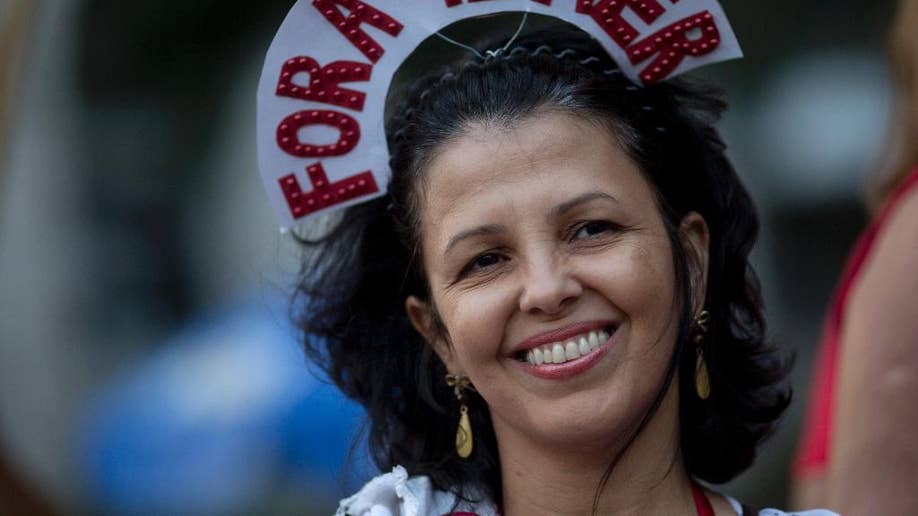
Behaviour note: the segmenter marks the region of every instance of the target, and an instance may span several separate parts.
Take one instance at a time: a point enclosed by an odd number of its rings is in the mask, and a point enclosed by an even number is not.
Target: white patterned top
[[[389,473],[383,474],[373,479],[354,495],[341,501],[334,516],[442,516],[451,514],[469,516],[500,516],[497,508],[490,502],[473,503],[458,501],[454,494],[434,489],[429,479],[423,476],[409,477],[406,470],[401,466],[397,466]],[[758,516],[839,516],[834,512],[822,509],[818,509],[799,512],[786,512],[776,509],[768,508],[760,511]],[[730,497],[726,497],[738,516],[752,516],[743,514],[741,503]]]

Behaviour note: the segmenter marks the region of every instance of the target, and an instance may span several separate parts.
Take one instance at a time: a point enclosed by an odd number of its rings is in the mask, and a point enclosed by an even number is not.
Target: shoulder
[[[910,182],[909,188],[897,193],[896,198],[890,201],[881,217],[875,246],[868,263],[868,273],[872,272],[875,274],[887,267],[898,268],[900,272],[914,273],[918,262],[918,171],[916,171],[916,179]]]
[[[460,500],[455,494],[434,488],[429,478],[422,476],[409,477],[407,472],[402,466],[395,466],[391,472],[376,477],[366,484],[362,489],[352,496],[341,501],[334,516],[437,516],[453,513],[466,513],[477,516],[496,516],[497,512],[490,502],[472,503]]]
[[[913,261],[918,254],[918,244],[915,239],[918,235],[918,171],[917,169],[915,179],[910,181],[908,187],[897,193],[896,198],[889,202],[885,212],[882,216],[882,226],[879,231],[877,245],[878,251],[893,250],[898,254],[906,254],[907,258]]]
[[[912,187],[898,198],[883,222],[863,271],[853,289],[846,314],[857,314],[854,318],[846,317],[844,330],[846,337],[845,346],[854,346],[852,350],[884,357],[895,363],[912,363],[908,360],[902,362],[904,355],[914,357],[914,336],[918,330],[918,303],[914,303],[915,293],[918,289],[918,188]],[[899,345],[887,346],[875,346],[879,340]]]
[[[744,516],[840,516],[836,513],[825,509],[815,509],[803,511],[799,511],[787,512],[772,508],[766,508],[759,511],[757,515],[746,514],[744,513],[742,504],[732,497],[726,496],[725,497],[737,515]]]

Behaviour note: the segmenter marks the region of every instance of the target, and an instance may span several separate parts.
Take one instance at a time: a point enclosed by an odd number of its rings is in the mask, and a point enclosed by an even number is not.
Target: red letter
[[[303,193],[295,175],[291,174],[279,179],[280,186],[283,192],[294,219],[299,219],[318,210],[353,199],[357,197],[374,193],[379,190],[372,173],[368,171],[329,184],[328,180],[321,163],[316,163],[306,168],[314,190],[307,194]]]
[[[656,59],[640,72],[640,78],[646,85],[663,79],[675,69],[686,55],[697,56],[707,54],[715,50],[720,45],[720,35],[713,17],[707,10],[695,15],[690,16],[668,26],[636,43],[627,50],[630,59],[633,64],[637,64],[654,55],[659,54]],[[689,40],[686,35],[688,31],[697,30],[700,34],[700,38]]]
[[[290,59],[283,66],[276,91],[277,95],[326,103],[361,111],[363,110],[366,94],[355,90],[340,88],[339,84],[343,82],[369,81],[372,71],[372,65],[349,61],[336,61],[320,68],[316,60],[310,57],[303,56]],[[302,72],[309,72],[309,87],[302,87],[292,82],[293,76]]]
[[[625,7],[629,7],[648,25],[653,23],[666,10],[655,0],[602,0],[594,6],[594,0],[577,0],[576,12],[590,15],[611,38],[623,49],[627,48],[629,43],[640,33],[620,15]]]
[[[277,141],[281,149],[293,156],[302,157],[336,156],[346,154],[356,146],[360,138],[360,129],[356,120],[348,115],[332,111],[312,110],[314,111],[301,111],[289,116],[282,121],[277,130]],[[299,141],[298,132],[302,127],[319,124],[328,125],[339,129],[341,136],[335,144],[321,145],[306,144]]]
[[[360,0],[314,0],[313,5],[330,22],[359,50],[375,64],[383,54],[385,49],[359,27],[363,23],[367,23],[393,36],[398,36],[404,26],[388,15],[374,8]],[[343,6],[351,12],[345,19],[337,5]]]

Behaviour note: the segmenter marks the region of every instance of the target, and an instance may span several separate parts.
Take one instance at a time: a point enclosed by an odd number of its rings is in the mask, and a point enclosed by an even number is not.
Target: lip
[[[618,325],[615,321],[607,320],[597,320],[593,321],[586,321],[572,324],[559,329],[549,331],[531,337],[519,343],[510,353],[511,356],[515,356],[525,352],[533,348],[567,339],[590,331],[603,329],[612,326],[617,330]]]
[[[533,376],[543,379],[552,380],[563,380],[583,373],[591,368],[599,362],[614,346],[619,334],[619,329],[617,326],[609,339],[599,345],[597,349],[587,355],[559,364],[549,364],[535,365],[528,362],[517,362],[522,369]]]

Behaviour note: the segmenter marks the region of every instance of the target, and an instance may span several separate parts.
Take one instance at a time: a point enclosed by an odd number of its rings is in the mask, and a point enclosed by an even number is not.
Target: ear
[[[709,256],[710,235],[708,227],[703,217],[696,212],[692,211],[685,215],[681,221],[679,230],[680,238],[685,249],[688,262],[691,286],[695,303],[692,313],[697,314],[702,310],[706,297]]]
[[[434,311],[430,304],[414,296],[408,296],[405,302],[406,312],[414,328],[434,350],[446,366],[447,371],[454,375],[462,372],[457,367],[452,348],[440,334],[436,327]]]

